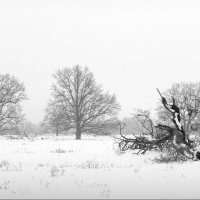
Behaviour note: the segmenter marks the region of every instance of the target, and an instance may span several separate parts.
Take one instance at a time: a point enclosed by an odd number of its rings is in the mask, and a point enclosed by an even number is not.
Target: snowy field
[[[72,137],[49,137],[44,136],[42,141],[40,136],[33,141],[27,140],[17,140],[0,137],[0,198],[66,198],[88,198],[118,198],[122,199],[127,198],[188,198],[200,198],[199,186],[200,184],[200,162],[189,161],[184,163],[155,163],[154,158],[160,155],[155,152],[148,152],[144,155],[137,156],[130,152],[118,155],[114,150],[114,140],[110,137],[93,137],[83,136],[83,140],[79,141],[75,141]]]

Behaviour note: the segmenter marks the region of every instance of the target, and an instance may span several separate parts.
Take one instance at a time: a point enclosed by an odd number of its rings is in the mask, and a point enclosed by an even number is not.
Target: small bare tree
[[[115,95],[111,95],[108,93],[103,93],[102,88],[97,85],[93,75],[86,66],[84,69],[79,66],[76,66],[72,68],[66,68],[57,71],[54,77],[56,81],[52,88],[53,102],[59,107],[57,115],[62,116],[62,121],[66,129],[72,128],[76,130],[76,139],[81,139],[81,135],[83,132],[100,134],[103,130],[112,128],[115,121],[115,118],[120,108],[119,104],[116,101]],[[47,109],[47,116],[49,112]]]
[[[46,115],[44,119],[43,125],[45,125],[45,127],[51,131],[52,131],[58,136],[60,132],[65,131],[68,126],[66,123],[67,123],[65,120],[64,110],[63,109],[62,104],[60,104],[55,101],[50,101],[46,109]]]
[[[17,138],[23,139],[25,138],[30,139],[34,139],[32,138],[38,134],[38,132],[39,126],[35,124],[30,121],[22,120],[24,121],[19,124],[16,124],[18,125],[14,127],[13,132],[15,134],[19,137]]]
[[[15,77],[12,77],[8,74],[4,75],[0,75],[0,132],[12,130],[15,125],[19,124],[22,120],[22,116],[20,113],[21,111],[20,102],[26,98],[25,92],[25,88],[23,84],[18,82]]]

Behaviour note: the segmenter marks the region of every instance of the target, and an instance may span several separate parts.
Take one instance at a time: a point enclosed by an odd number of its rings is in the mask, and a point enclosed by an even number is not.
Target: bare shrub
[[[9,183],[11,182],[7,181],[4,181],[4,182],[0,184],[0,190],[8,190],[9,188]]]
[[[53,165],[50,170],[50,174],[52,178],[53,177],[59,176],[64,174],[64,169],[62,168],[56,167],[58,166]]]
[[[162,154],[158,157],[157,157],[153,160],[157,163],[164,163],[179,162],[183,162],[187,161],[187,158],[181,153],[175,150],[174,148],[170,147],[169,147],[166,152]]]
[[[78,168],[81,167],[79,168],[88,169],[95,169],[102,168],[102,164],[98,161],[87,161],[78,166]]]
[[[1,160],[3,161],[0,161],[0,169],[3,171],[17,171],[21,170],[21,164],[20,162],[18,166],[14,164],[9,162],[10,161],[5,160]]]
[[[57,149],[54,151],[51,152],[53,153],[57,153],[61,154],[62,153],[66,153],[66,150],[60,149],[61,148]]]

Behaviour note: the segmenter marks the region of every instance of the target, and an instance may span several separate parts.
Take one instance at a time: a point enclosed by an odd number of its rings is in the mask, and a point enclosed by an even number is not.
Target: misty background
[[[97,1],[87,0],[81,1],[75,0],[71,1],[35,0],[26,1],[21,0],[15,1],[6,0],[8,1],[0,0],[0,64],[1,74],[8,73],[15,76],[20,82],[24,82],[29,100],[23,102],[22,107],[27,119],[35,123],[42,121],[44,116],[44,110],[50,97],[50,90],[53,80],[52,74],[59,68],[70,67],[77,65],[86,66],[94,73],[97,83],[102,85],[104,90],[116,94],[117,99],[121,106],[120,118],[127,117],[134,111],[133,108],[150,109],[153,113],[159,98],[156,87],[163,91],[171,87],[172,83],[185,81],[188,82],[195,82],[200,80],[199,69],[200,61],[199,57],[200,51],[200,1],[149,1],[107,0]]]

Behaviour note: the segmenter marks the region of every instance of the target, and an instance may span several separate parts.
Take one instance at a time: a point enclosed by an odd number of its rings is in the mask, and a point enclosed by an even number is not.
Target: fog
[[[31,1],[17,1],[1,0],[0,5],[0,74],[9,73],[25,84],[27,95],[29,99],[22,104],[27,119],[37,123],[44,118],[44,110],[50,97],[50,89],[54,80],[52,76],[57,69],[76,65],[87,66],[94,74],[98,84],[101,84],[105,91],[116,94],[117,99],[122,107],[120,114],[121,118],[129,116],[133,112],[133,108],[151,109],[153,113],[159,98],[156,87],[163,91],[171,87],[173,83],[185,81],[190,82],[200,81],[199,69],[200,63],[200,28],[199,24],[200,16],[200,1],[142,1],[110,0],[92,1],[87,0],[81,1],[37,0]]]

